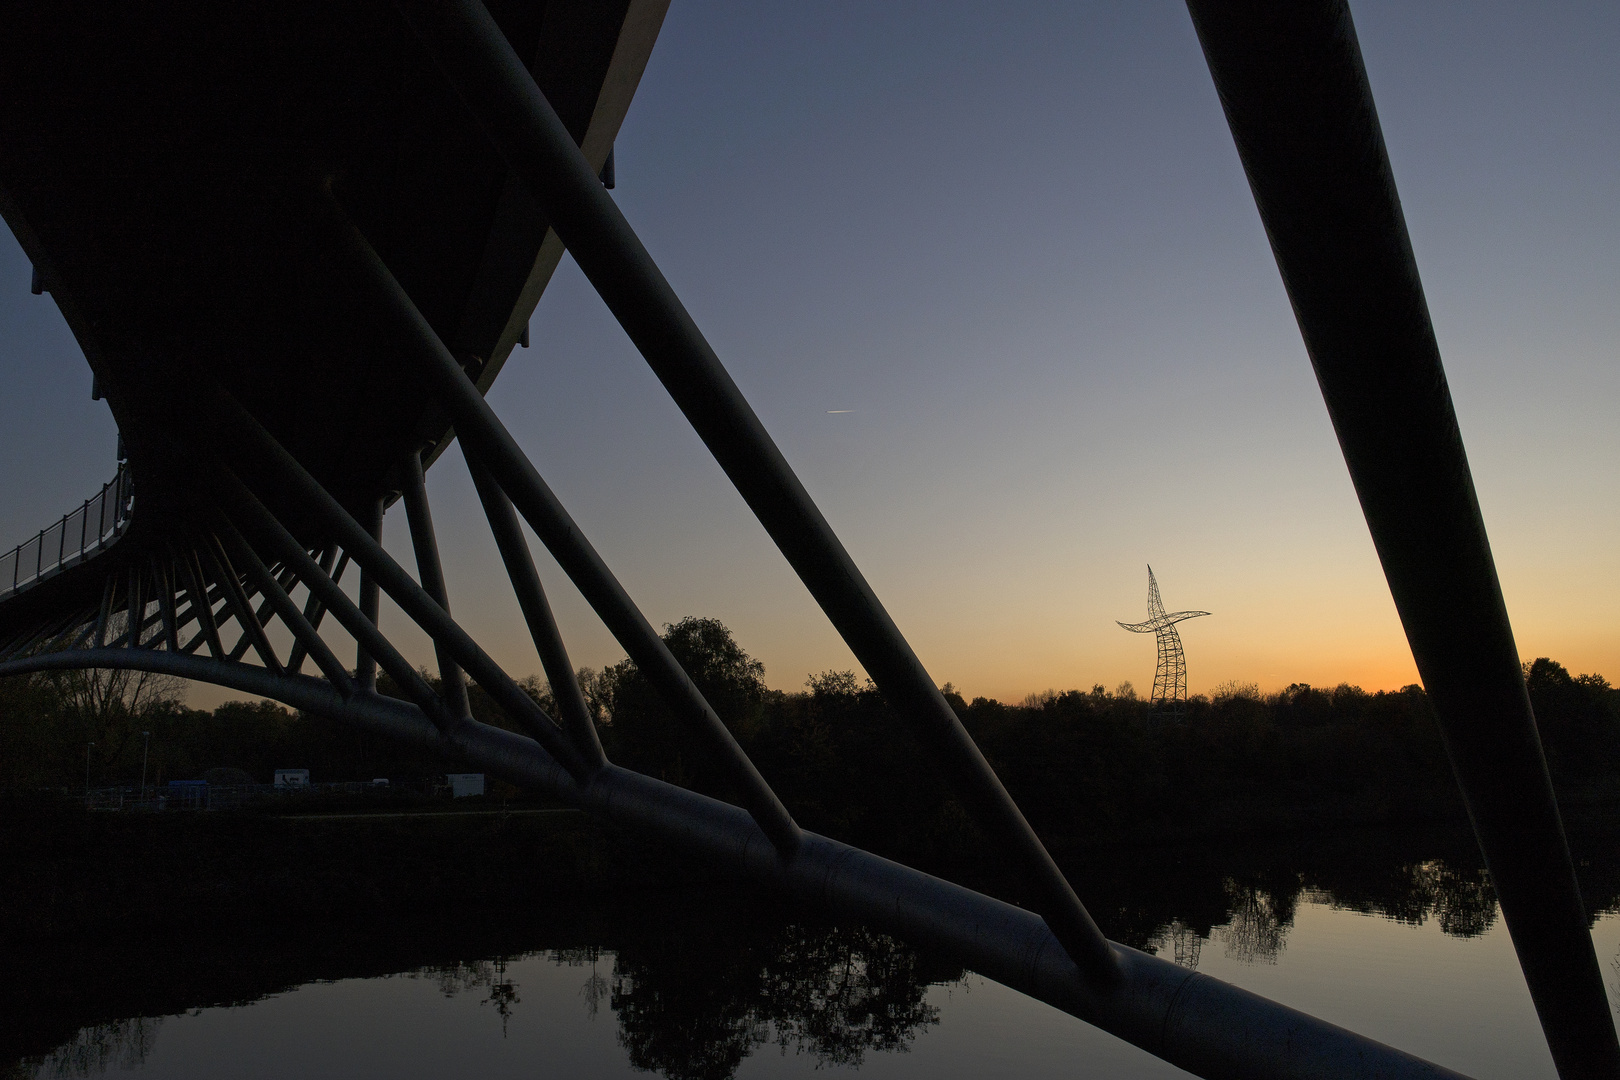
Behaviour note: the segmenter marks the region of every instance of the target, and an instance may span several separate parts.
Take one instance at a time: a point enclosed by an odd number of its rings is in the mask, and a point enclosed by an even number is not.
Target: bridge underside
[[[207,11],[189,3],[20,5],[5,14],[0,37],[0,208],[74,329],[119,424],[148,520],[193,509],[175,429],[175,381],[205,371],[247,407],[343,503],[357,509],[384,492],[400,490],[396,466],[406,450],[445,439],[449,419],[371,319],[310,225],[317,191],[327,186],[443,340],[474,367],[477,384],[486,390],[517,341],[562,251],[545,219],[401,16],[389,3],[247,2]],[[594,169],[604,165],[653,42],[667,0],[506,1],[489,8]],[[276,506],[294,532],[318,542],[299,506]]]
[[[663,17],[664,0],[413,0],[320,4],[292,1],[198,11],[194,5],[33,5],[0,14],[0,208],[81,342],[127,447],[134,504],[117,540],[0,600],[0,675],[73,667],[137,668],[210,681],[429,747],[668,839],[840,911],[956,951],[967,963],[1207,1077],[1445,1076],[1445,1069],[1105,940],[598,180]],[[1424,679],[1429,686],[1542,1022],[1562,1074],[1620,1077],[1620,1055],[1404,229],[1347,8],[1335,0],[1224,5],[1189,4]],[[566,246],[897,713],[909,722],[1036,899],[1026,912],[800,829],[484,400]],[[736,806],[652,780],[606,762],[535,570],[519,519],[530,526],[688,730],[727,769]],[[422,477],[455,430],[558,707],[548,716],[453,619]],[[434,641],[442,685],[430,687],[375,624],[383,591]],[[416,566],[408,573],[377,542],[383,509],[399,496],[406,505]],[[523,736],[470,719],[466,679],[481,686]],[[351,663],[323,635],[335,625],[359,645]],[[404,696],[376,694],[379,667]],[[357,597],[343,583],[351,562],[360,571]]]

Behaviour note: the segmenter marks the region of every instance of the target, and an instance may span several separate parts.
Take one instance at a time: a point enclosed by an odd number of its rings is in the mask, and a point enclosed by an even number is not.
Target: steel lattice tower
[[[1148,621],[1136,624],[1117,623],[1124,629],[1138,633],[1155,632],[1157,641],[1157,666],[1151,697],[1152,707],[1177,710],[1186,699],[1186,668],[1183,647],[1175,623],[1211,613],[1202,611],[1185,611],[1166,613],[1155,577],[1149,565]]]
[[[948,702],[611,196],[613,149],[669,0],[407,0],[370,4],[199,5],[159,0],[116,20],[85,18],[83,4],[0,5],[0,214],[34,267],[33,291],[58,303],[119,425],[125,463],[112,483],[0,558],[0,678],[78,669],[172,675],[266,699],[487,772],[772,890],[920,944],[1205,1078],[1434,1080],[1459,1074],[1156,956],[1109,941]],[[1187,0],[1194,27],[1454,770],[1559,1076],[1620,1080],[1620,1045],[1347,0]],[[995,847],[1026,909],[802,828],[485,397],[528,333],[538,300],[568,252],[858,661]],[[609,762],[528,545],[532,535],[603,622],[692,742],[726,776],[730,803]],[[554,700],[543,707],[452,616],[424,474],[457,443]],[[1173,708],[1186,698],[1185,662],[1175,623],[1206,612],[1165,613],[1150,569],[1150,620],[1125,628],[1159,636],[1153,703]],[[415,573],[380,542],[386,508],[403,501]],[[437,686],[402,652],[395,625],[434,644]],[[471,716],[469,681],[511,722],[502,728]],[[895,772],[929,767],[908,753],[872,763]],[[260,137],[267,115],[298,138]],[[400,696],[376,693],[384,671]]]

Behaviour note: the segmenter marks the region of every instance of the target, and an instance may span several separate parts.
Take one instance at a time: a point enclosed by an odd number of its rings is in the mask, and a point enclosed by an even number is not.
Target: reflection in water
[[[1149,950],[1157,954],[1168,953],[1175,963],[1190,970],[1197,970],[1204,936],[1180,919],[1174,919],[1149,942]]]
[[[1609,999],[1612,1003],[1615,1011],[1620,1014],[1620,951],[1615,956],[1610,962],[1610,967],[1616,977],[1609,981],[1607,988]]]
[[[1228,880],[1226,884],[1229,901],[1229,923],[1216,931],[1224,944],[1227,957],[1246,963],[1275,964],[1285,948],[1287,929],[1292,926],[1297,894],[1272,895],[1257,887]]]
[[[630,1065],[676,1080],[730,1080],[748,1057],[765,1048],[810,1059],[815,1066],[859,1067],[870,1053],[904,1052],[940,1020],[928,988],[963,981],[964,969],[866,927],[796,922],[773,906],[728,902],[706,894],[684,902],[647,900],[611,914],[592,910],[584,923],[562,911],[528,936],[485,951],[481,959],[422,964],[422,954],[404,962],[407,978],[429,981],[447,998],[475,994],[501,1018],[503,1034],[523,1005],[522,987],[511,973],[520,959],[539,956],[560,967],[578,969],[580,1011],[594,1020],[607,1005]],[[1159,880],[1120,890],[1118,907],[1101,908],[1111,933],[1196,970],[1205,944],[1219,941],[1226,958],[1247,964],[1276,965],[1282,959],[1300,904],[1322,904],[1418,926],[1433,918],[1446,935],[1477,938],[1495,924],[1495,899],[1484,871],[1461,869],[1440,859],[1370,862],[1350,870],[1346,861],[1329,857],[1316,864],[1252,864],[1238,876],[1183,877],[1179,886]],[[160,1020],[140,1018],[89,1025],[46,1056],[25,1059],[11,1072],[0,1061],[0,1080],[18,1077],[91,1077],[111,1069],[138,1069],[153,1047]],[[278,988],[243,988],[233,1000],[250,1001]],[[162,1012],[192,1007],[169,998]],[[1141,927],[1131,934],[1106,919]],[[372,977],[397,967],[352,972]],[[1620,981],[1620,955],[1612,965]]]
[[[604,951],[595,945],[584,948],[554,950],[551,955],[556,962],[574,967],[590,966],[591,972],[578,992],[585,1003],[588,1017],[595,1021],[603,1001],[608,1000],[611,990],[610,981],[599,972],[598,968],[604,957]]]
[[[1433,914],[1443,931],[1449,935],[1461,937],[1477,937],[1485,933],[1495,922],[1497,911],[1494,895],[1484,871],[1460,872],[1437,860],[1412,866],[1412,886],[1409,895],[1417,908],[1413,913],[1389,916],[1420,926],[1429,914]]]
[[[782,1053],[809,1054],[817,1065],[859,1067],[868,1052],[904,1052],[922,1031],[938,1022],[938,1010],[925,1001],[929,986],[962,979],[961,968],[929,968],[917,952],[888,936],[863,928],[790,924],[772,929],[724,927],[716,934],[688,924],[680,934],[662,934],[627,943],[614,955],[598,949],[558,949],[546,953],[555,964],[591,968],[579,994],[594,1018],[605,995],[619,1023],[619,1040],[635,1068],[661,1073],[672,1080],[729,1080],[752,1052],[773,1043]],[[427,967],[409,976],[434,980],[446,997],[480,989],[506,1020],[520,1000],[517,985],[505,978],[506,960]],[[611,958],[612,977],[604,977],[597,968]]]
[[[133,1070],[141,1065],[154,1048],[157,1032],[162,1023],[160,1018],[137,1017],[82,1028],[70,1041],[59,1047],[37,1063],[30,1062],[31,1071],[23,1074],[41,1078],[81,1078],[99,1076],[110,1069]]]
[[[789,924],[767,937],[743,944],[722,958],[694,953],[694,941],[666,938],[619,952],[614,969],[612,1004],[620,1022],[620,1039],[635,1067],[659,1071],[672,1080],[725,1080],[755,1048],[774,1041],[782,1052],[807,1053],[820,1065],[860,1066],[867,1051],[905,1051],[920,1031],[939,1022],[937,1010],[924,1001],[928,985],[962,978],[962,969],[928,972],[916,950],[863,927],[808,928]]]
[[[508,958],[501,957],[491,961],[455,962],[445,965],[432,965],[407,973],[407,977],[429,979],[437,983],[438,988],[445,997],[451,998],[469,990],[485,988],[488,992],[482,1004],[493,1005],[497,1014],[501,1017],[503,1036],[506,1032],[514,1006],[520,1003],[517,984],[507,977]]]
[[[1224,922],[1213,922],[1202,933],[1191,919],[1178,916],[1161,924],[1144,942],[1145,949],[1196,970],[1204,943],[1219,940],[1227,957],[1244,963],[1275,965],[1284,951],[1297,906],[1302,900],[1421,927],[1432,917],[1448,937],[1477,938],[1494,926],[1498,908],[1485,870],[1461,870],[1441,860],[1426,860],[1390,868],[1381,881],[1358,878],[1352,882],[1333,882],[1334,887],[1314,883],[1306,874],[1261,874],[1259,880],[1224,878]]]

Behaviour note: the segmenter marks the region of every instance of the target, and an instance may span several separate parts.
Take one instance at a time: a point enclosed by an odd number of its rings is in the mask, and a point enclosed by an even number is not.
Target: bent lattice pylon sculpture
[[[128,469],[114,488],[0,561],[0,676],[69,668],[145,670],[221,685],[417,745],[659,838],[687,856],[928,946],[1205,1078],[1445,1078],[1449,1070],[1105,937],[606,190],[605,168],[668,0],[421,0],[209,6],[154,0],[117,9],[67,3],[0,6],[0,209],[80,343],[128,447]],[[1554,1058],[1563,1076],[1620,1078],[1620,1052],[1348,8],[1343,0],[1187,1],[1474,825]],[[566,249],[862,665],[1004,858],[1024,906],[1016,906],[800,828],[484,396],[516,347],[527,347],[534,306]],[[724,802],[607,761],[529,552],[525,522],[731,785]],[[550,716],[452,616],[423,474],[457,441],[557,705]],[[377,622],[383,594],[432,641],[441,678],[434,688]],[[379,543],[384,511],[403,501],[415,574]],[[481,723],[469,714],[470,679],[522,733]],[[379,669],[401,696],[377,693]]]
[[[1184,611],[1166,613],[1153,572],[1149,565],[1148,621],[1136,624],[1116,623],[1123,628],[1134,633],[1155,633],[1157,640],[1157,664],[1151,699],[1153,708],[1178,709],[1187,696],[1184,650],[1175,624],[1192,618],[1209,615],[1206,611]]]

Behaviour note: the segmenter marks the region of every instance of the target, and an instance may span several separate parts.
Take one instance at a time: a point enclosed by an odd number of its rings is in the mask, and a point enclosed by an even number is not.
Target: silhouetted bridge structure
[[[665,0],[446,0],[107,5],[69,2],[11,6],[0,19],[0,208],[82,346],[128,448],[127,521],[75,539],[67,520],[18,551],[0,608],[0,675],[66,668],[142,669],[217,684],[411,742],[625,824],[846,915],[951,952],[964,963],[1205,1077],[1434,1077],[1449,1071],[1169,962],[1105,940],[605,190],[613,142],[661,23]],[[1350,14],[1339,0],[1188,0],[1198,33],[1561,1076],[1620,1078],[1620,1052]],[[895,710],[909,722],[1035,898],[1021,909],[799,828],[484,399],[566,247]],[[526,521],[679,718],[728,767],[735,805],[619,768],[603,757],[518,520]],[[547,716],[455,621],[445,591],[422,473],[458,437],[560,714]],[[443,690],[431,689],[375,623],[381,590],[435,642]],[[385,505],[402,496],[414,546],[414,576],[377,541]],[[528,733],[516,735],[469,718],[468,676]],[[321,635],[334,623],[359,644],[351,665]],[[356,601],[339,584],[350,563],[360,572]],[[379,667],[406,699],[376,694]]]

